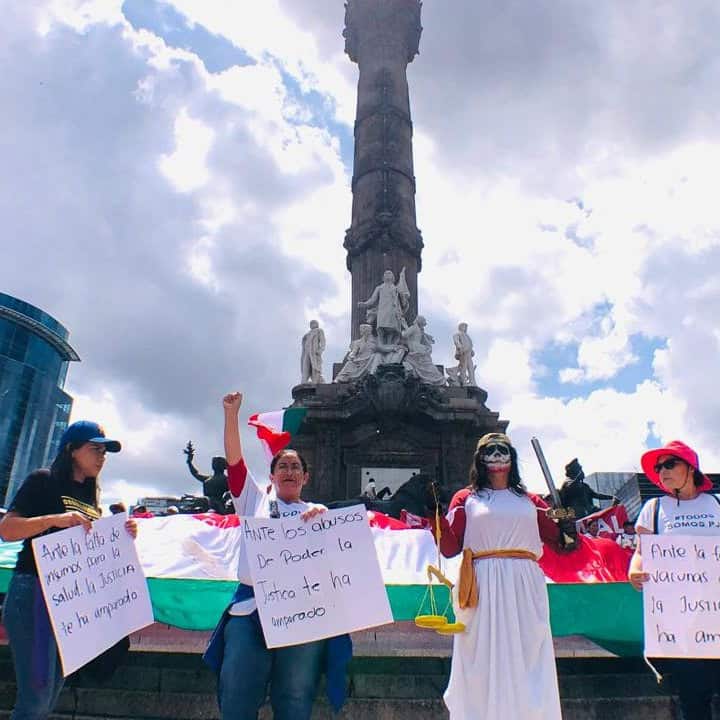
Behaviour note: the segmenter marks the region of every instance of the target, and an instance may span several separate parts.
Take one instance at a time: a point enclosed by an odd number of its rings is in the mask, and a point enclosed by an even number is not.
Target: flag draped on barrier
[[[189,630],[211,630],[236,587],[236,570],[242,545],[241,522],[235,515],[222,516],[210,513],[199,515],[179,515],[138,520],[137,550],[149,585],[156,621]],[[639,654],[642,636],[641,596],[626,583],[627,553],[610,540],[591,540],[581,536],[578,549],[571,553],[560,553],[547,545],[540,564],[548,580],[553,635],[583,635],[609,650],[623,654]],[[427,564],[437,564],[437,550],[431,533],[426,529],[411,528],[405,523],[380,513],[369,512],[368,517],[395,621],[412,620],[417,613],[427,586]],[[20,543],[0,543],[0,591],[5,592]],[[456,577],[459,557],[443,561],[443,572],[452,579]],[[447,589],[441,585],[434,592],[447,600]]]

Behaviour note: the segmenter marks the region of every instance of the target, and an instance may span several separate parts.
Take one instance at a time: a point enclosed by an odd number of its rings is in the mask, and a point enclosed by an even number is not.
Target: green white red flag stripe
[[[236,516],[184,515],[139,519],[138,553],[148,580],[156,621],[186,629],[201,630],[212,629],[234,590],[241,543],[240,520]],[[616,652],[632,653],[640,648],[642,621],[640,598],[624,581],[628,557],[610,540],[591,541],[581,538],[579,551],[559,554],[547,546],[541,565],[548,579],[553,631],[555,635],[582,634]],[[395,621],[410,620],[418,613],[427,588],[427,564],[438,564],[437,550],[431,533],[426,529],[411,529],[404,523],[379,513],[368,513],[376,549]],[[20,543],[0,543],[0,591],[5,591]],[[458,563],[456,558],[442,561],[443,572],[452,579],[456,576]],[[447,588],[434,586],[438,605],[444,608],[448,600]]]
[[[275,454],[289,445],[292,437],[298,431],[307,411],[303,408],[289,408],[282,410],[257,413],[249,417],[248,424],[256,429],[257,435],[268,457],[272,458]]]

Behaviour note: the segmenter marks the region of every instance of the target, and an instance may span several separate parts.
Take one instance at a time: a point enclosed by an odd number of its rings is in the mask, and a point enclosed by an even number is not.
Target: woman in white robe
[[[470,473],[470,486],[458,492],[451,501],[447,517],[442,523],[441,552],[449,557],[463,551],[463,569],[454,593],[456,619],[466,625],[465,631],[455,635],[450,679],[444,698],[452,720],[560,720],[561,714],[554,653],[549,621],[549,607],[544,575],[537,562],[543,551],[538,522],[551,533],[556,526],[544,516],[544,503],[526,492],[519,477],[516,453],[508,437],[499,433],[491,433],[482,437],[478,443]]]

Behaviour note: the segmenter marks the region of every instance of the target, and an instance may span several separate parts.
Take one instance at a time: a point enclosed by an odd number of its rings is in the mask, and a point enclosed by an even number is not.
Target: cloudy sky
[[[343,54],[343,0],[29,0],[0,0],[4,18],[0,31],[0,215],[3,243],[0,288],[50,312],[68,327],[83,363],[71,366],[67,388],[76,399],[74,418],[97,417],[127,448],[105,468],[106,497],[198,490],[185,470],[181,448],[192,437],[202,468],[221,450],[221,395],[235,387],[245,392],[247,413],[283,407],[298,380],[299,342],[311,318],[318,317],[328,336],[326,364],[341,358],[348,344],[350,287],[341,240],[350,221],[353,123],[357,69]],[[421,53],[408,68],[415,133],[418,221],[425,241],[419,303],[437,340],[433,359],[450,365],[451,332],[459,320],[467,321],[477,350],[478,378],[521,450],[525,479],[537,490],[542,482],[527,441],[537,433],[558,480],[565,462],[577,454],[588,472],[636,470],[642,449],[679,436],[696,447],[707,470],[720,472],[720,407],[715,395],[720,354],[720,201],[720,9],[715,1],[591,0],[424,0]],[[254,463],[261,461],[250,433],[244,437]]]

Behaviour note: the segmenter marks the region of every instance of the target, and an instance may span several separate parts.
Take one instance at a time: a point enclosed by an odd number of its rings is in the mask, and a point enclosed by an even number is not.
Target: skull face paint
[[[483,456],[482,460],[485,465],[488,472],[502,472],[510,469],[512,460],[509,446],[501,443],[493,443],[486,446],[483,450]]]

